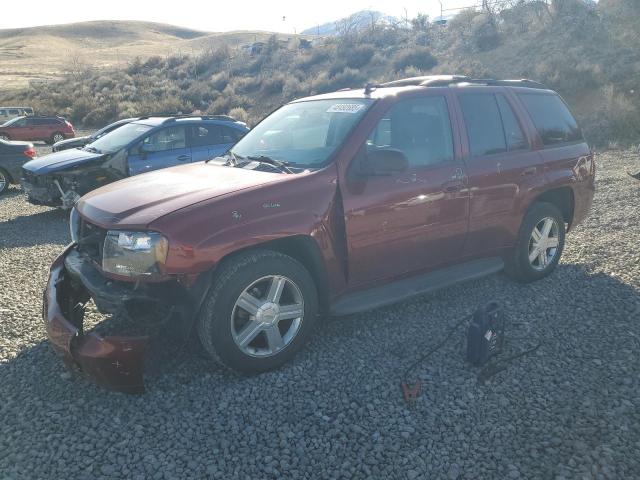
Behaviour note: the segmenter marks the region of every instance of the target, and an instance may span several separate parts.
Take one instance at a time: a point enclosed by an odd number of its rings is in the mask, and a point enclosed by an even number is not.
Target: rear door
[[[466,141],[466,160],[470,192],[470,216],[468,240],[465,247],[465,255],[477,256],[495,253],[504,247],[512,245],[520,225],[520,204],[531,189],[540,184],[544,175],[541,158],[538,152],[532,149],[533,141],[527,133],[529,129],[515,113],[516,104],[505,89],[481,87],[482,91],[458,92],[457,97],[463,121],[463,137]]]
[[[136,175],[145,172],[182,164],[189,163],[192,157],[190,148],[187,144],[187,130],[188,126],[182,125],[173,125],[157,130],[143,139],[138,145],[131,150],[128,156],[129,169],[130,175]]]
[[[349,254],[350,285],[355,287],[432,268],[454,261],[460,254],[467,231],[468,213],[468,193],[465,187],[464,165],[454,151],[454,139],[447,98],[440,94],[426,94],[422,96],[400,100],[385,113],[369,136],[359,155],[366,155],[367,151],[388,149],[401,150],[409,160],[409,171],[384,176],[369,176],[362,181],[348,182],[343,195]]]

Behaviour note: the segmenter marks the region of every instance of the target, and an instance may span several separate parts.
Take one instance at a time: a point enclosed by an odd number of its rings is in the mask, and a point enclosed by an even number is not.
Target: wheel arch
[[[568,186],[564,186],[544,191],[535,197],[530,204],[529,208],[534,204],[543,202],[552,204],[558,208],[562,214],[565,221],[569,226],[569,230],[572,227],[575,207],[574,191]]]
[[[324,313],[328,312],[330,295],[329,288],[329,276],[319,247],[314,239],[308,235],[293,235],[251,245],[229,253],[222,257],[213,270],[212,282],[215,281],[216,273],[221,265],[230,261],[239,256],[255,250],[272,250],[290,256],[302,264],[309,272],[316,286],[318,296],[320,312]]]

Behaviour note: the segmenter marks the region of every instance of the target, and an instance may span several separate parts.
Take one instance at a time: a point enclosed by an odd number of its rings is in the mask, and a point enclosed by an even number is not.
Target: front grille
[[[98,265],[101,267],[102,263],[104,240],[108,231],[83,219],[80,218],[78,236],[78,251],[83,254],[86,255]]]

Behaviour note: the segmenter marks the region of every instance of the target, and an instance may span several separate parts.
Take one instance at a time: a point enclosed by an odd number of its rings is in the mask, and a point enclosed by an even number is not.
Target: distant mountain
[[[347,25],[356,30],[362,29],[368,26],[373,22],[384,23],[394,23],[400,21],[397,17],[391,16],[378,11],[370,10],[361,10],[347,17],[342,18],[332,22],[328,22],[314,27],[309,28],[301,32],[302,34],[327,36],[330,35],[337,35],[340,33],[339,24]]]

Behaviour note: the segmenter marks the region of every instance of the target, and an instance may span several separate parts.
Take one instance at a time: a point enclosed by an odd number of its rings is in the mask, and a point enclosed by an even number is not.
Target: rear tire
[[[4,170],[0,168],[0,195],[4,194],[7,190],[9,187],[10,182],[10,178],[7,172]]]
[[[533,203],[524,217],[515,247],[505,260],[505,271],[511,278],[522,283],[527,283],[542,279],[554,271],[560,259],[565,243],[565,225],[562,213],[555,205],[544,202]]]
[[[279,252],[267,250],[259,250],[247,253],[223,263],[217,273],[212,287],[205,300],[197,321],[198,334],[205,351],[217,362],[233,370],[243,373],[258,373],[274,369],[291,360],[309,338],[315,326],[318,309],[317,289],[311,276],[305,267],[296,260]]]
[[[10,141],[10,139],[9,135],[2,133],[4,134],[0,134],[0,140],[9,141]]]

